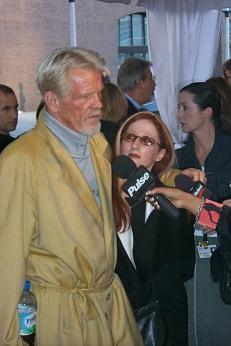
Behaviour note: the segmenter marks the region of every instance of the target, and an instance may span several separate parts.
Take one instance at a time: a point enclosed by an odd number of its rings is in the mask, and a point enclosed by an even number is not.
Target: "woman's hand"
[[[178,208],[183,208],[187,210],[193,214],[196,215],[196,214],[201,202],[200,198],[175,188],[159,187],[151,190],[146,193],[146,200],[150,203],[156,207],[159,207],[157,202],[155,202],[155,198],[152,196],[156,193],[159,193],[163,195],[168,199]]]
[[[194,181],[200,181],[204,183],[206,183],[206,177],[204,172],[198,169],[193,168],[189,168],[181,171],[182,170],[170,168],[162,174],[159,177],[162,183],[167,186],[171,187],[175,187],[175,182],[176,176],[182,174],[186,175],[192,179]]]
[[[223,205],[227,205],[227,206],[231,207],[231,199],[226,199],[228,200],[224,200],[222,203]]]
[[[204,183],[206,183],[206,178],[205,173],[201,170],[193,168],[187,168],[189,169],[182,170],[182,172],[181,173],[186,175],[193,179],[193,181],[200,181]]]

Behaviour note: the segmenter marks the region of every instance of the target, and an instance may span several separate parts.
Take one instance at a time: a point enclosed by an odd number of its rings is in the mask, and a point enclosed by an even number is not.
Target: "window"
[[[125,16],[119,20],[118,31],[119,61],[119,65],[123,63],[127,58],[132,56],[141,58],[148,59],[147,33],[147,22],[146,13],[136,13]]]

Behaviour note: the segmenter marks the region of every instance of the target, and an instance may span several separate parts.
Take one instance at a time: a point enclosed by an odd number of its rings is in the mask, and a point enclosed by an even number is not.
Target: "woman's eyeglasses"
[[[159,145],[157,146],[161,147],[160,143],[159,143],[154,139],[151,137],[146,135],[144,136],[138,136],[133,133],[129,132],[123,132],[121,136],[121,140],[128,142],[131,142],[134,143],[138,137],[142,145],[146,146]]]

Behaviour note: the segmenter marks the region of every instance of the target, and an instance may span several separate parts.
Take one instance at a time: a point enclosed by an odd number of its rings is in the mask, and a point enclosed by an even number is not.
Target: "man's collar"
[[[45,122],[50,131],[62,142],[71,153],[76,154],[85,155],[87,152],[87,148],[90,137],[89,135],[80,133],[73,130],[69,128],[56,119],[45,110],[44,115],[45,113]]]
[[[141,105],[127,94],[125,94],[128,99],[137,110],[137,111],[141,111],[145,110],[145,107],[142,105]]]

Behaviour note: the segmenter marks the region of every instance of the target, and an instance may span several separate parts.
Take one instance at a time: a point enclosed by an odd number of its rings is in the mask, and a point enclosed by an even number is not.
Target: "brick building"
[[[51,51],[56,48],[70,45],[69,4],[69,0],[0,0],[0,83],[10,85],[15,91],[19,100],[19,109],[25,111],[35,111],[40,100],[40,96],[35,83],[35,77],[38,66],[45,56]],[[112,81],[116,81],[117,70],[119,65],[118,48],[118,19],[132,13],[145,12],[144,8],[135,6],[136,1],[131,1],[130,5],[104,3],[96,0],[76,0],[77,45],[81,47],[88,48],[99,51],[106,61],[112,73]],[[216,70],[216,74],[220,74],[220,68],[222,59],[221,54],[222,47],[220,46],[217,62]]]
[[[38,65],[49,52],[56,48],[70,45],[69,8],[69,0],[1,0],[0,5],[0,83],[9,85],[14,89],[18,97],[21,110],[28,111],[34,111],[40,100],[40,96],[35,83],[35,77]],[[136,7],[131,1],[131,5],[115,4],[108,4],[94,0],[76,0],[77,44],[81,47],[88,48],[99,51],[106,61],[112,73],[112,80],[115,81],[118,64],[118,44],[117,40],[118,28],[118,19],[130,13],[145,11],[140,7]]]

